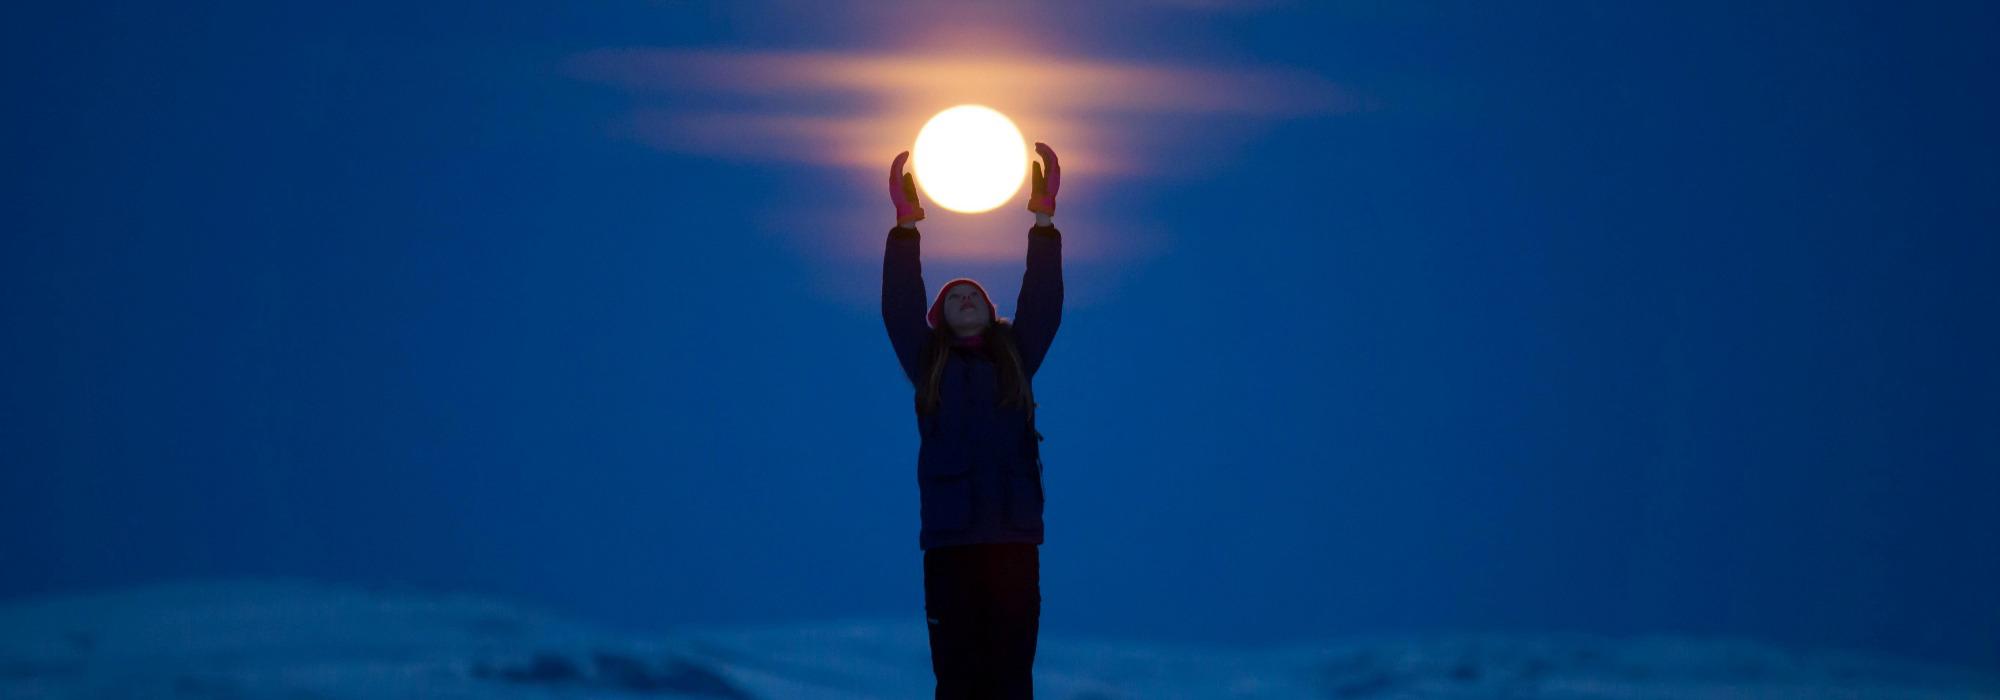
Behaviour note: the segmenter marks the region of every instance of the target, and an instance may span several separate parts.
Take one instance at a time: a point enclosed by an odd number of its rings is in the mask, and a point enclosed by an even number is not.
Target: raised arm
[[[1027,263],[1017,303],[1013,327],[1026,372],[1032,376],[1042,363],[1060,324],[1064,299],[1064,289],[1062,269],[1061,232],[1051,223],[1039,223],[1029,230]]]
[[[930,331],[926,318],[925,285],[921,275],[920,250],[920,236],[916,228],[899,226],[890,229],[885,246],[881,295],[881,313],[891,343],[905,374],[915,387],[920,371],[920,354]]]
[[[1017,303],[1014,330],[1026,371],[1030,376],[1039,369],[1060,324],[1064,296],[1060,232],[1051,222],[1060,185],[1060,166],[1056,153],[1045,143],[1037,142],[1034,147],[1046,163],[1034,163],[1028,209],[1036,214],[1036,223],[1030,230],[1026,270]]]
[[[885,246],[881,295],[881,313],[891,343],[906,376],[916,386],[921,362],[919,356],[929,333],[924,283],[921,276],[920,237],[914,223],[925,218],[911,174],[902,171],[910,153],[903,150],[891,163],[888,186],[890,197],[896,212],[897,226],[890,229]]]

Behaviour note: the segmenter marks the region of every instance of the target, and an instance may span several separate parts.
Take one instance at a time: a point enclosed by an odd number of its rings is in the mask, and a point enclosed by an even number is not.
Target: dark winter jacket
[[[987,350],[955,347],[950,352],[940,381],[940,405],[933,415],[916,414],[921,441],[917,472],[921,501],[920,548],[990,542],[1043,542],[1043,489],[1038,434],[1033,423],[1033,408],[998,405],[1000,384],[997,369]],[[924,378],[923,353],[931,329],[926,319],[929,303],[920,267],[920,235],[913,229],[892,228],[887,240],[883,267],[882,316],[892,345],[913,391]],[[1063,301],[1060,232],[1053,226],[1035,226],[1029,230],[1027,264],[1012,326],[1025,372],[1031,377],[1038,370],[1059,326]]]

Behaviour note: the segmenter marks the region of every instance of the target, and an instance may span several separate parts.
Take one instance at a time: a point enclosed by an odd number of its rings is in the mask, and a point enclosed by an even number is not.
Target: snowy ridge
[[[275,581],[194,581],[0,603],[0,698],[546,698],[550,697],[757,698],[920,698],[932,693],[928,650],[922,618],[681,629],[660,638],[634,637],[489,598],[279,580]],[[2000,698],[2000,678],[1976,671],[1863,654],[1795,651],[1754,642],[1660,637],[1618,639],[1559,635],[1465,635],[1362,638],[1246,650],[1055,638],[1043,635],[1036,658],[1037,696],[1062,700],[1175,698]]]

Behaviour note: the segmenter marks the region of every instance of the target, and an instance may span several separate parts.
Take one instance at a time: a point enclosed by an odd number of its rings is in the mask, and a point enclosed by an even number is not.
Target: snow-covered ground
[[[0,698],[829,698],[929,698],[932,686],[923,618],[826,622],[778,626],[684,629],[662,638],[634,637],[487,598],[354,588],[285,580],[189,582],[0,603]],[[1980,672],[1863,654],[1795,651],[1740,641],[1656,637],[1614,639],[1577,636],[1435,636],[1336,640],[1250,651],[1059,638],[1042,636],[1036,662],[1037,696],[1056,700],[1170,698],[2000,698],[2000,678]]]

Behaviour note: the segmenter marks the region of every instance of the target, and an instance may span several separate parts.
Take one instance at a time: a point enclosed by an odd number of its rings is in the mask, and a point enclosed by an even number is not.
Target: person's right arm
[[[911,152],[905,150],[893,159],[889,173],[888,192],[896,214],[897,227],[890,229],[885,246],[881,305],[884,324],[900,363],[913,386],[917,386],[921,362],[919,356],[930,332],[927,316],[928,310],[920,263],[920,236],[914,224],[926,216],[918,197],[913,175],[903,170]]]
[[[920,354],[930,332],[926,317],[925,285],[921,275],[920,250],[920,235],[913,225],[907,226],[899,225],[890,229],[885,245],[881,294],[881,313],[890,341],[907,378],[917,386],[921,361]]]

